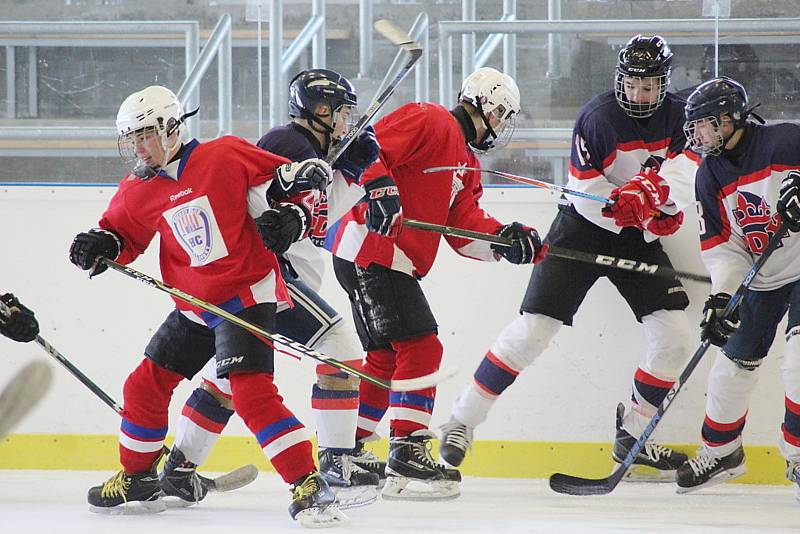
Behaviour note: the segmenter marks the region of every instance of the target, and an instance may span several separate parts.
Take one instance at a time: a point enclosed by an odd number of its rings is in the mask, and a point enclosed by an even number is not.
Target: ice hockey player
[[[611,198],[616,201],[605,213],[601,203],[579,197],[563,198],[544,243],[595,253],[636,258],[644,262],[669,266],[670,261],[657,238],[677,232],[684,218],[680,209],[693,201],[691,191],[698,158],[684,152],[683,105],[668,90],[673,55],[663,38],[637,35],[619,51],[614,89],[594,97],[580,109],[574,126],[568,184],[573,189]],[[572,325],[574,315],[591,287],[601,276],[610,279],[644,328],[647,344],[644,360],[634,374],[630,409],[620,402],[616,411],[616,438],[612,452],[613,460],[622,462],[674,382],[689,354],[688,298],[680,282],[550,257],[534,268],[518,317],[501,332],[475,371],[474,380],[466,386],[454,402],[451,420],[444,425],[440,454],[450,465],[460,465],[473,441],[473,429],[485,420],[496,399],[514,382],[518,374],[542,354],[563,324]],[[634,462],[663,471],[655,477],[672,476],[687,456],[649,441]]]
[[[0,334],[12,340],[20,342],[29,342],[35,339],[39,332],[39,326],[33,311],[21,304],[18,298],[11,293],[7,293],[0,296],[0,300],[10,311],[10,315],[0,314]]]
[[[372,129],[368,127],[334,163],[334,178],[312,208],[312,231],[310,238],[293,243],[291,225],[278,224],[264,235],[266,239],[277,238],[269,247],[279,253],[285,280],[295,307],[280,307],[276,317],[276,332],[335,357],[341,356],[348,364],[360,366],[361,350],[351,329],[344,327],[342,318],[319,294],[324,269],[323,252],[315,245],[324,240],[328,213],[341,215],[363,196],[363,190],[356,185],[363,171],[378,157],[379,148]],[[327,365],[317,365],[317,382],[311,391],[312,409],[316,423],[321,475],[336,493],[339,507],[344,508],[375,502],[380,478],[377,463],[355,438],[358,409],[358,380]],[[333,146],[354,123],[358,93],[349,81],[334,71],[323,69],[301,71],[290,83],[289,112],[292,120],[289,124],[273,128],[257,143],[261,148],[294,161],[325,157]],[[184,407],[177,427],[176,440],[161,476],[162,487],[167,495],[179,497],[187,502],[196,502],[206,495],[203,479],[196,474],[196,467],[203,464],[233,413],[229,380],[218,378],[212,361],[203,369],[201,386],[194,391]],[[286,196],[286,190],[273,191],[271,198]]]
[[[701,435],[704,443],[697,455],[677,470],[678,493],[685,493],[742,476],[746,471],[742,434],[746,421],[750,397],[781,320],[789,311],[782,368],[785,391],[785,407],[780,448],[788,464],[787,478],[794,483],[795,496],[800,500],[800,281],[800,265],[797,260],[800,248],[800,167],[800,126],[786,123],[763,126],[748,119],[760,120],[749,104],[745,88],[733,79],[723,77],[706,81],[689,96],[685,107],[686,135],[693,150],[706,155],[697,173],[696,193],[700,208],[702,258],[712,278],[711,294],[705,304],[701,326],[701,338],[721,348],[709,373],[705,414]],[[721,313],[782,222],[790,230],[753,280],[736,313],[724,318]]]
[[[463,170],[446,173],[423,174],[424,169],[435,166],[479,166],[474,151],[482,153],[504,145],[514,130],[514,121],[520,110],[519,89],[512,78],[492,68],[482,68],[465,78],[456,108],[450,110],[433,103],[407,103],[377,122],[374,129],[381,147],[380,159],[361,177],[368,198],[330,227],[326,239],[334,254],[334,270],[340,284],[348,293],[359,337],[367,353],[364,371],[384,379],[412,379],[438,370],[444,350],[437,336],[437,324],[419,282],[429,271],[435,259],[440,241],[440,235],[407,228],[400,232],[403,216],[500,235],[513,239],[512,247],[494,247],[486,243],[447,236],[447,243],[461,255],[480,260],[497,261],[502,257],[516,264],[537,262],[545,252],[535,230],[519,223],[503,225],[478,207],[482,191],[479,173]],[[459,496],[460,473],[434,461],[428,449],[434,434],[428,429],[435,396],[435,387],[404,394],[386,391],[361,381],[358,440],[369,439],[385,412],[391,407],[389,455],[383,497],[401,499],[445,499]]]
[[[96,228],[76,235],[70,249],[70,261],[93,276],[108,269],[101,257],[128,264],[144,252],[157,232],[160,236],[159,259],[164,282],[273,332],[277,302],[289,301],[276,256],[265,247],[253,217],[263,217],[265,213],[296,219],[294,241],[308,235],[311,209],[306,196],[290,197],[269,208],[266,193],[275,180],[286,190],[295,181],[327,180],[331,169],[319,159],[293,163],[236,137],[227,136],[208,142],[182,141],[181,125],[187,117],[174,93],[162,86],[151,86],[124,99],[117,116],[120,155],[132,166],[132,173],[124,178]],[[123,469],[103,484],[88,490],[89,509],[98,513],[153,512],[165,510],[156,470],[167,431],[167,411],[172,392],[184,378],[190,379],[216,354],[216,375],[229,378],[235,409],[256,438],[278,473],[292,488],[291,516],[309,526],[333,526],[343,517],[333,504],[334,495],[316,469],[304,427],[283,403],[273,380],[273,349],[244,330],[176,299],[176,305],[145,348],[145,358],[127,379],[123,388],[124,410],[120,433],[120,458]]]

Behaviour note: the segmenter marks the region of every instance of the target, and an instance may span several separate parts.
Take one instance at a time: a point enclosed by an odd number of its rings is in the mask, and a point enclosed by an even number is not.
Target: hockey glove
[[[281,201],[307,191],[315,190],[324,191],[332,178],[332,171],[329,165],[323,160],[316,158],[312,158],[303,161],[290,163],[282,165],[276,169],[275,176],[269,187],[267,195],[271,200]]]
[[[333,168],[340,170],[346,176],[355,182],[359,181],[364,171],[373,163],[377,160],[381,149],[372,126],[367,126],[360,134],[347,148],[344,152],[333,164]]]
[[[91,270],[90,277],[100,274],[107,270],[107,266],[99,261],[100,257],[116,260],[123,248],[123,241],[120,236],[111,231],[96,228],[86,232],[79,233],[74,239],[70,247],[69,256],[71,262],[83,270]]]
[[[728,317],[722,317],[722,313],[732,296],[724,292],[709,296],[704,306],[703,313],[703,319],[700,324],[701,332],[701,340],[708,340],[711,344],[721,347],[727,342],[729,336],[739,328],[740,324],[738,308]]]
[[[500,236],[512,239],[512,246],[507,246],[496,244],[491,245],[492,250],[498,255],[503,257],[508,261],[514,264],[523,264],[538,263],[543,260],[547,252],[548,245],[543,245],[539,236],[535,229],[529,227],[517,222],[501,227],[496,234]]]
[[[677,232],[682,224],[684,217],[683,211],[673,215],[668,215],[659,211],[646,225],[646,229],[657,236],[668,236]]]
[[[394,180],[389,176],[382,176],[364,185],[368,205],[366,216],[366,223],[367,229],[380,235],[388,237],[394,237],[400,233],[403,218],[399,192]]]
[[[646,173],[635,176],[626,184],[613,190],[609,197],[614,203],[603,209],[603,216],[614,219],[617,226],[624,227],[631,226],[642,227],[642,222],[652,216],[653,211],[666,202],[668,197],[670,188],[666,181],[654,172],[644,172]]]
[[[300,205],[288,203],[280,204],[274,209],[267,210],[255,220],[259,233],[265,246],[276,254],[281,254],[287,251],[291,245],[305,235],[310,219],[309,213]]]
[[[777,210],[780,215],[782,220],[791,231],[796,232],[800,232],[800,172],[794,170],[789,172],[782,182],[777,205]]]
[[[39,333],[39,326],[32,311],[20,303],[18,299],[11,293],[0,296],[0,300],[10,309],[10,315],[7,316],[0,312],[0,334],[19,342],[28,342],[34,340]]]

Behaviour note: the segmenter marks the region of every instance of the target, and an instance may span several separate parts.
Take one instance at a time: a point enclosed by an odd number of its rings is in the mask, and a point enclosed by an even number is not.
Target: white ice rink
[[[545,480],[468,478],[463,482],[461,498],[450,502],[427,503],[379,501],[372,506],[348,511],[349,523],[339,532],[478,533],[603,533],[610,532],[649,533],[683,532],[708,533],[799,532],[800,528],[800,503],[795,501],[788,486],[723,485],[695,495],[676,495],[671,484],[622,483],[611,495],[596,497],[574,497],[557,495],[549,489]],[[289,496],[286,486],[273,474],[262,473],[256,482],[245,488],[225,494],[212,494],[199,506],[145,516],[105,516],[89,513],[85,501],[86,489],[112,474],[102,472],[34,471],[0,471],[0,531],[4,534],[32,533],[175,534],[272,534],[303,531],[302,527],[290,520],[286,510]]]

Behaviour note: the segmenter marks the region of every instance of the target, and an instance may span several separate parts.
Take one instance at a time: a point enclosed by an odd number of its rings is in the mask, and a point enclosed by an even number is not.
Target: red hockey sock
[[[356,432],[356,439],[363,439],[373,434],[378,424],[383,417],[389,405],[389,391],[362,380],[359,387],[359,403],[358,426]],[[368,351],[363,371],[378,378],[390,380],[395,370],[396,358],[394,351],[386,349]]]
[[[273,381],[273,375],[266,373],[234,373],[229,376],[235,409],[250,430],[255,435],[265,454],[285,482],[291,483],[308,474],[316,471],[312,453],[312,446],[306,435],[305,427],[300,422],[284,404]]]
[[[390,426],[391,436],[406,436],[417,430],[428,429],[435,400],[436,388],[432,387],[411,392],[391,392],[390,397],[391,417]],[[439,369],[443,352],[443,347],[435,334],[428,334],[417,338],[391,343],[397,354],[397,366],[392,378],[397,380],[420,377],[434,372]]]
[[[174,390],[184,377],[172,371],[162,368],[146,357],[128,377],[123,388],[124,411],[119,436],[120,461],[126,473],[137,473],[149,471],[161,452],[167,432],[169,403]]]

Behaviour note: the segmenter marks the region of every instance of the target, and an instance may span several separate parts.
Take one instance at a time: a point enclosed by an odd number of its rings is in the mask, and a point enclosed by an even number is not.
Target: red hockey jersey
[[[425,168],[442,166],[479,167],[479,162],[468,146],[457,119],[444,107],[431,103],[410,103],[399,108],[376,123],[375,130],[381,147],[380,158],[363,174],[362,184],[389,174],[397,184],[405,218],[459,227],[494,234],[502,224],[483,211],[479,205],[482,189],[479,173],[463,170],[423,174]],[[388,238],[368,231],[365,225],[366,202],[361,202],[328,230],[326,245],[336,256],[363,266],[374,263],[418,277],[426,275],[434,262],[441,238],[439,234],[405,227],[396,238]],[[447,242],[459,254],[481,260],[498,261],[487,243],[448,236]]]
[[[233,313],[259,302],[289,301],[288,293],[281,277],[276,256],[264,246],[248,208],[248,195],[257,187],[264,195],[277,167],[289,160],[263,150],[238,137],[226,136],[200,145],[195,139],[186,145],[177,170],[177,180],[163,173],[145,182],[131,175],[123,180],[99,223],[99,227],[117,232],[124,239],[124,248],[117,261],[125,265],[134,261],[148,246],[157,231],[160,235],[160,266],[164,281],[201,299],[221,306]],[[215,326],[220,320],[181,301],[174,299],[178,308],[201,316],[209,326]]]

